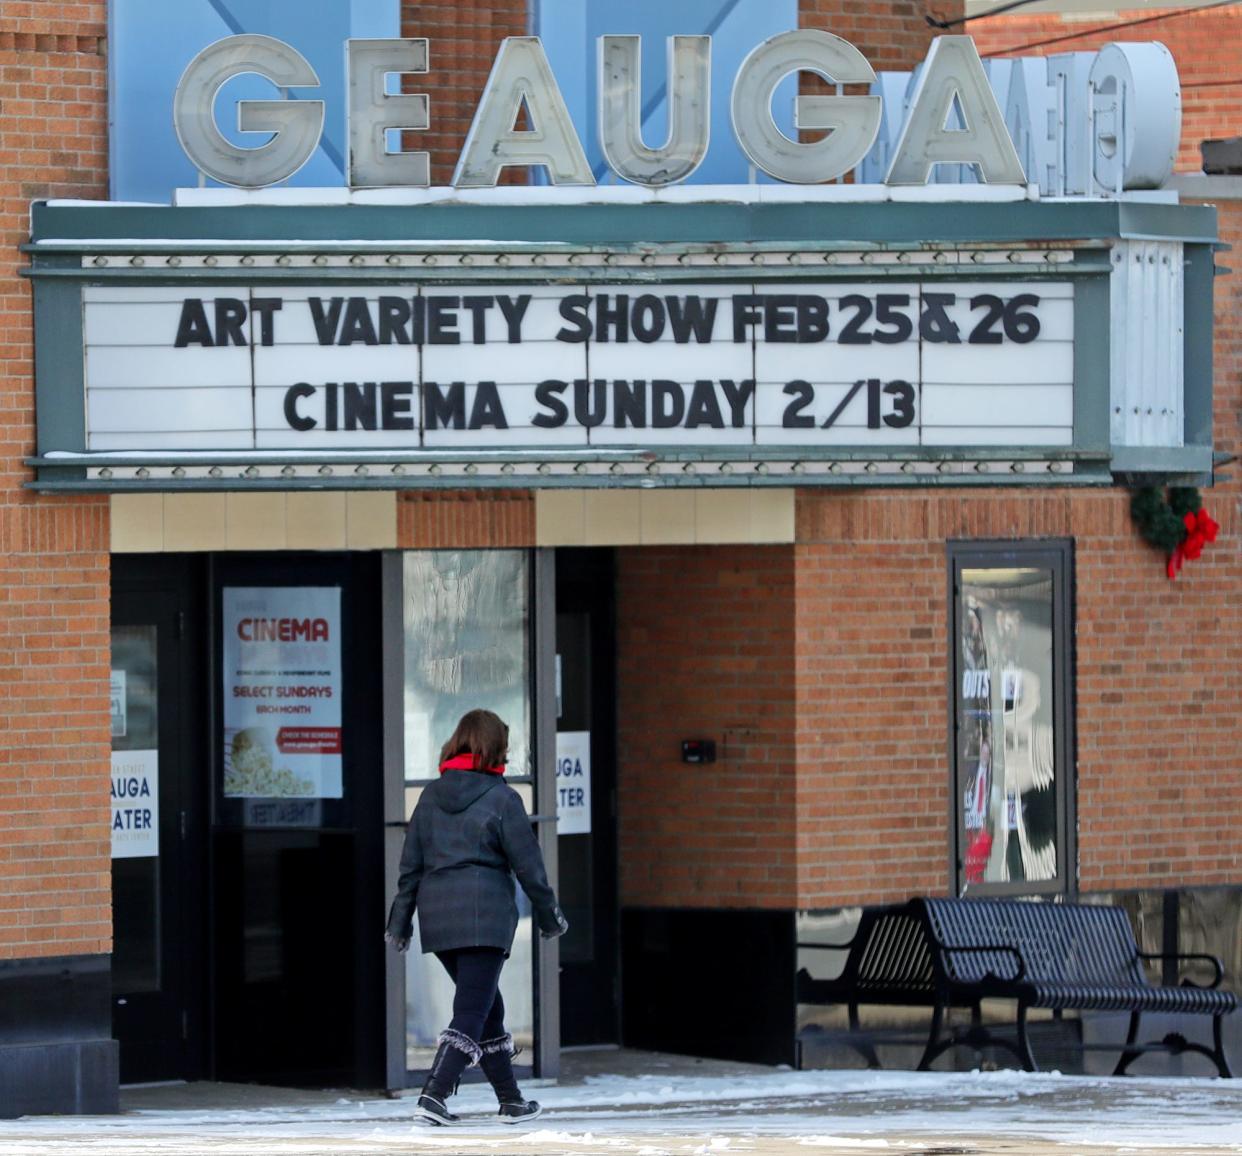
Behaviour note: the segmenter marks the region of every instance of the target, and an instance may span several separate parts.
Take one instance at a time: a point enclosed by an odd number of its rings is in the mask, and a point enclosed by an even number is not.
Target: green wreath
[[[1162,487],[1149,485],[1140,488],[1133,494],[1131,502],[1131,516],[1144,540],[1167,554],[1172,554],[1187,536],[1187,527],[1184,520],[1187,514],[1197,514],[1202,507],[1200,491],[1194,487],[1169,487],[1166,498]]]

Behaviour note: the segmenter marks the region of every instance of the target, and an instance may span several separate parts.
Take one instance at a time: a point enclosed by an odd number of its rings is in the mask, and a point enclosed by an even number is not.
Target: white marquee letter
[[[545,165],[553,185],[592,185],[596,184],[539,38],[535,37],[507,37],[501,44],[455,170],[452,182],[456,187],[487,187],[497,184],[501,169],[510,165]],[[531,123],[528,131],[514,131],[514,125],[524,103]]]
[[[674,36],[667,38],[668,116],[669,131],[664,145],[657,149],[648,148],[642,140],[641,86],[641,38],[637,36],[606,35],[599,38],[599,136],[603,155],[613,170],[625,180],[648,186],[661,186],[681,181],[693,173],[707,154],[710,136],[710,62],[711,40],[710,36]]]
[[[386,146],[386,130],[426,130],[429,126],[429,107],[427,94],[388,95],[385,90],[386,75],[428,72],[428,41],[424,38],[401,39],[351,39],[347,41],[348,141],[349,146],[347,182],[350,188],[387,186],[424,187],[429,184],[429,153],[422,151],[390,153]]]
[[[882,106],[878,96],[797,96],[795,103],[795,126],[800,129],[831,130],[826,138],[812,143],[800,143],[783,134],[772,116],[771,105],[775,88],[788,74],[807,69],[836,84],[872,84],[876,73],[857,48],[839,37],[813,28],[774,35],[751,51],[740,67],[732,93],[732,123],[740,146],[753,163],[778,180],[800,183],[828,182],[853,168],[869,151],[878,131]]]
[[[1014,61],[1005,107],[1006,126],[1029,182],[1038,184],[1044,194],[1052,193],[1051,152],[1049,133],[1049,115],[1053,105],[1046,61],[1040,58],[1019,58]]]
[[[190,62],[177,85],[173,107],[174,127],[184,151],[199,170],[222,183],[245,188],[258,188],[286,180],[308,161],[318,144],[324,121],[323,100],[241,100],[236,105],[239,131],[277,134],[270,141],[251,149],[233,145],[221,134],[214,118],[213,104],[221,86],[235,76],[254,72],[280,88],[319,86],[319,77],[301,54],[280,40],[254,33],[224,38],[206,47]]]
[[[887,184],[926,185],[934,164],[976,164],[982,182],[1024,185],[1027,180],[972,39],[968,36],[942,36],[934,39],[912,95],[910,111],[886,178]],[[958,130],[944,127],[956,103],[966,128]]]
[[[1094,114],[1093,171],[1098,191],[1114,195],[1124,189],[1159,188],[1172,172],[1181,136],[1181,101],[1180,82],[1173,56],[1162,43],[1110,44],[1101,49],[1090,73]]]

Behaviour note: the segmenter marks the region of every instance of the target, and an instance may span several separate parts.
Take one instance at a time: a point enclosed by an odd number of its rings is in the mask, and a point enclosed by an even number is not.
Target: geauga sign
[[[1161,44],[1112,44],[1096,53],[1072,53],[1043,60],[993,61],[990,78],[969,36],[940,36],[903,92],[880,79],[856,46],[824,30],[804,29],[778,34],[752,49],[731,84],[731,119],[739,147],[757,168],[784,182],[828,182],[879,158],[884,184],[925,185],[935,166],[969,166],[982,181],[997,184],[1038,183],[1045,191],[1109,195],[1130,188],[1158,187],[1170,173],[1180,134],[1180,88],[1172,56]],[[286,180],[311,158],[323,131],[324,102],[305,97],[320,81],[307,60],[286,42],[260,35],[237,35],[210,44],[189,63],[175,93],[174,123],[183,148],[203,174],[230,185],[256,189]],[[711,37],[671,36],[667,46],[668,135],[656,148],[642,139],[640,37],[607,35],[598,38],[598,133],[604,159],[621,180],[655,188],[688,179],[707,155],[711,116]],[[506,166],[541,166],[553,185],[590,186],[596,181],[539,38],[515,37],[502,41],[451,180],[459,188],[492,186]],[[430,55],[428,39],[352,39],[346,42],[349,187],[428,186],[430,162],[426,151],[388,151],[388,133],[425,131],[431,123],[428,95],[387,92],[387,77],[428,72]],[[237,101],[237,125],[243,133],[270,134],[270,139],[249,148],[230,143],[217,127],[215,99],[228,79],[255,73],[298,98]],[[795,127],[825,135],[811,142],[791,138],[776,124],[771,105],[779,82],[797,72],[815,73],[839,88],[836,95],[801,94],[795,98]],[[869,86],[868,94],[845,94],[844,86]]]

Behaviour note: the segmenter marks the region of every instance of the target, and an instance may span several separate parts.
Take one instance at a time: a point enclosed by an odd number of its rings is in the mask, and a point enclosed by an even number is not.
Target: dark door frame
[[[112,624],[141,625],[158,617],[163,628],[157,636],[158,748],[160,752],[160,899],[164,966],[171,968],[182,1023],[170,1025],[175,1035],[151,1057],[135,1057],[136,1069],[128,1062],[122,1045],[122,1078],[196,1080],[208,1074],[211,1045],[207,1009],[209,982],[207,942],[208,902],[206,759],[192,712],[194,703],[203,703],[203,621],[205,583],[202,558],[189,555],[115,555],[111,559]]]
[[[617,769],[616,602],[615,553],[612,547],[556,550],[556,613],[584,613],[588,615],[591,664],[590,708],[592,773],[592,869],[594,886],[595,958],[609,961],[612,983],[603,998],[612,1004],[611,1039],[599,1042],[621,1043],[621,933],[617,816]]]
[[[222,748],[223,704],[221,700],[222,641],[219,626],[225,586],[340,586],[342,591],[342,725],[346,728],[345,799],[325,802],[322,831],[353,836],[352,923],[351,930],[355,977],[350,1010],[354,1025],[350,1062],[353,1086],[378,1086],[383,1079],[383,988],[371,980],[383,974],[383,837],[381,619],[381,555],[377,552],[281,552],[275,553],[233,553],[209,555],[208,593],[210,673],[208,683],[210,733],[206,745],[209,750],[212,855],[218,838],[243,831],[238,802],[222,798]],[[211,1011],[214,1043],[221,1014],[218,985],[213,971]],[[217,899],[213,864],[211,893],[212,943],[216,944]],[[332,1012],[327,1005],[305,1009],[308,1016]],[[213,1049],[212,1074],[218,1078],[218,1046]],[[338,1003],[341,993],[324,992],[325,1001]]]

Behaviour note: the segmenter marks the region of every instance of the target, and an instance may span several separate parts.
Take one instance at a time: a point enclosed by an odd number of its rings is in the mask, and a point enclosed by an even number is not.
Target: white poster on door
[[[590,731],[557,732],[556,774],[558,834],[589,834],[591,830],[591,788]]]
[[[112,751],[111,761],[112,858],[155,857],[159,854],[158,756],[158,750]]]
[[[295,798],[342,798],[342,756],[340,593],[339,587],[228,587],[223,593],[224,796],[229,797]]]
[[[127,734],[127,675],[125,669],[111,669],[110,674],[110,700],[111,738],[125,738]]]

